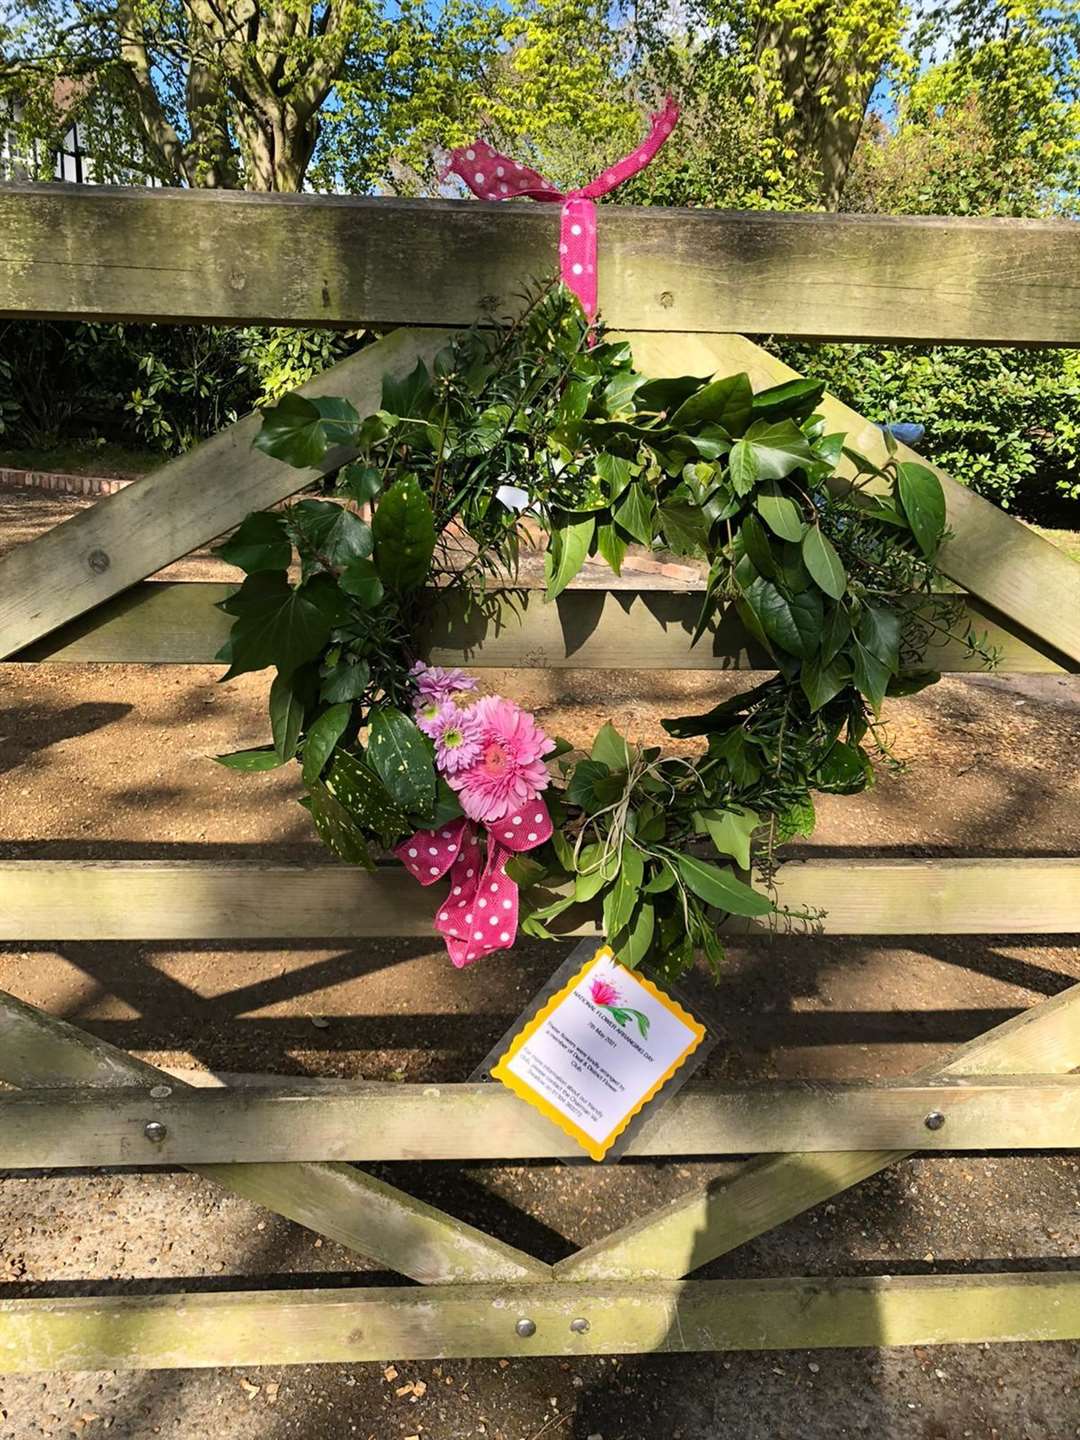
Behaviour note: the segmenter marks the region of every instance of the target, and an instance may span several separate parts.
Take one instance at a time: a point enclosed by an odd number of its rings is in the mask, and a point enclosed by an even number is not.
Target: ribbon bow
[[[449,873],[451,893],[437,911],[435,928],[444,938],[452,964],[460,968],[495,950],[510,948],[515,942],[518,920],[518,885],[506,874],[506,865],[513,854],[525,852],[547,841],[554,830],[545,802],[537,797],[502,819],[484,825],[462,818],[435,830],[420,831],[394,849],[395,854],[422,885],[429,885]],[[486,838],[486,854],[481,854],[481,837]]]
[[[443,174],[456,173],[478,198],[499,201],[523,196],[542,202],[561,201],[560,265],[563,282],[577,296],[589,322],[596,316],[597,302],[596,197],[604,195],[647,166],[673,130],[680,113],[674,99],[668,95],[662,110],[651,115],[650,133],[640,146],[584,187],[564,194],[537,172],[498,153],[481,140],[453,150]]]

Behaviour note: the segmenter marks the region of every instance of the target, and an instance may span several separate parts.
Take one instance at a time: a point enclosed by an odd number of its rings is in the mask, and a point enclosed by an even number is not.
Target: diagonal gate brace
[[[679,1278],[909,1155],[910,1150],[797,1153],[762,1158],[749,1162],[732,1181],[709,1184],[620,1229],[553,1266],[556,1280],[591,1281]],[[913,1079],[975,1074],[1067,1073],[1080,1067],[1080,985],[1074,985],[1050,1000],[1044,1001],[961,1047],[948,1058],[919,1070]]]
[[[284,1163],[218,1164],[186,1167],[217,1184],[422,1283],[518,1283],[550,1278],[550,1266],[345,1163]],[[19,1088],[79,1084],[125,1087],[148,1080],[172,1087],[187,1087],[185,1082],[0,991],[0,1080]]]

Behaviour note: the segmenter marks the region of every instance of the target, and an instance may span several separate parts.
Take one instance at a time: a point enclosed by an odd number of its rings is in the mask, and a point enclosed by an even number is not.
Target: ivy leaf
[[[381,601],[384,595],[384,588],[373,560],[365,558],[357,558],[350,563],[338,578],[338,584],[345,593],[351,596],[365,609],[371,609]]]
[[[284,763],[295,755],[304,719],[304,705],[295,692],[288,676],[278,674],[272,683],[269,696],[269,714],[275,751]]]
[[[779,843],[783,843],[797,835],[809,836],[813,833],[816,823],[816,813],[812,796],[808,792],[777,815],[776,839]]]
[[[823,607],[820,594],[811,589],[789,598],[767,579],[759,578],[743,591],[744,597],[766,636],[783,650],[801,659],[809,659],[819,650],[823,617]]]
[[[707,384],[707,377],[682,376],[648,380],[636,393],[635,402],[638,411],[661,412],[676,409]]]
[[[750,870],[750,842],[753,833],[761,823],[758,814],[746,807],[734,804],[728,809],[713,809],[697,812],[695,819],[699,819],[719,853],[730,856],[742,871]]]
[[[390,374],[384,374],[382,382],[382,398],[381,409],[393,416],[402,417],[425,418],[430,412],[435,400],[428,371],[423,361],[419,359],[411,373],[399,379]]]
[[[800,419],[811,414],[819,403],[825,391],[825,382],[798,378],[758,392],[753,398],[753,419],[762,419],[770,422],[788,418]]]
[[[653,537],[653,521],[654,503],[651,495],[640,482],[634,482],[627,488],[613,512],[615,521],[635,539],[644,545],[650,545]]]
[[[728,454],[732,447],[732,439],[723,427],[715,424],[706,424],[694,436],[686,437],[694,450],[703,460],[714,461]]]
[[[708,545],[709,525],[700,507],[669,500],[659,506],[659,517],[664,539],[669,549],[677,555],[692,556],[704,554]]]
[[[642,901],[638,906],[623,936],[613,944],[618,961],[632,970],[637,968],[645,957],[652,943],[655,926],[655,910],[651,903]],[[640,1012],[630,1011],[638,1025],[639,1032],[644,1036],[647,1032],[648,1022]]]
[[[897,488],[900,502],[911,529],[924,555],[931,559],[939,548],[945,528],[946,510],[944,494],[939,477],[925,466],[912,462],[901,462],[898,466]]]
[[[739,440],[733,445],[728,458],[729,473],[733,487],[738,495],[744,496],[750,493],[759,479],[760,474],[754,448],[747,440]]]
[[[864,790],[873,778],[872,766],[859,746],[838,740],[832,747],[819,767],[814,783],[815,787],[824,791],[843,794]]]
[[[345,506],[334,502],[307,499],[299,501],[289,508],[288,517],[308,550],[333,566],[346,566],[355,558],[371,556],[373,544],[371,528]]]
[[[382,472],[377,468],[359,463],[355,463],[346,467],[342,472],[337,485],[338,492],[346,495],[358,504],[365,504],[374,500],[382,488]]]
[[[714,380],[686,398],[671,415],[669,424],[675,429],[687,430],[696,425],[708,422],[719,424],[730,434],[741,434],[750,421],[753,401],[753,393],[748,374],[741,373]]]
[[[235,533],[213,551],[224,561],[250,574],[258,571],[287,569],[292,559],[292,544],[286,532],[284,518],[279,512],[256,512],[247,516]]]
[[[253,443],[262,452],[300,469],[317,467],[324,458],[328,448],[349,443],[354,440],[361,419],[350,401],[336,397],[304,397],[296,393],[286,394],[275,406],[264,409],[262,425]]]
[[[710,741],[709,747],[710,753],[722,758],[726,763],[736,786],[743,788],[754,784],[761,777],[761,768],[758,762],[760,755],[741,729],[734,729],[725,736]]]
[[[635,394],[647,383],[645,376],[628,369],[616,373],[609,381],[602,393],[601,400],[605,413],[610,416],[632,412]]]
[[[838,694],[852,680],[850,666],[840,658],[835,658],[828,662],[823,662],[820,657],[803,662],[800,673],[800,684],[814,712],[820,709]]]
[[[346,751],[339,751],[334,760],[327,782],[327,787],[355,821],[380,835],[387,845],[409,832],[410,824],[404,810],[396,803],[386,785],[359,757]]]
[[[342,660],[325,674],[320,690],[319,698],[326,703],[333,704],[361,699],[370,682],[370,667],[366,661]]]
[[[711,906],[731,914],[754,917],[772,913],[775,907],[766,896],[754,890],[736,877],[730,869],[720,867],[691,855],[682,854],[678,858],[678,868],[683,881],[691,891]]]
[[[582,759],[576,764],[565,792],[567,801],[571,804],[579,806],[588,813],[592,813],[603,805],[602,793],[597,793],[597,786],[611,775],[610,767],[606,763],[590,759]]]
[[[611,888],[604,897],[603,916],[605,933],[609,936],[615,936],[627,924],[637,902],[644,876],[644,862],[640,851],[627,841],[622,847],[619,868]]]
[[[800,508],[792,498],[773,485],[760,489],[755,496],[754,504],[761,517],[773,532],[781,538],[796,543],[802,541],[806,528]]]
[[[278,768],[285,763],[279,756],[273,747],[262,747],[228,753],[214,757],[216,763],[231,769],[247,773],[263,772]]]
[[[348,703],[340,703],[326,710],[309,728],[304,745],[302,774],[305,785],[311,788],[319,778],[326,763],[349,722],[353,706]]]
[[[321,782],[317,782],[299,803],[308,809],[320,838],[330,850],[346,863],[359,864],[373,872],[376,868],[364,835],[341,804]]]
[[[596,550],[617,576],[621,574],[621,566],[629,543],[619,534],[616,525],[609,523],[600,523],[596,530]]]
[[[591,750],[591,760],[603,762],[611,771],[627,770],[637,750],[629,743],[608,721],[598,731]]]
[[[629,460],[605,451],[596,455],[594,462],[594,470],[604,485],[608,501],[612,503],[618,499],[632,479],[634,470]]]
[[[275,665],[281,674],[289,675],[301,664],[314,658],[328,641],[332,628],[343,616],[343,600],[336,583],[324,573],[296,588],[291,587],[284,572],[259,572],[249,577],[236,595],[223,602],[221,607],[237,617],[230,636],[231,663],[224,679]]]
[[[771,423],[760,419],[751,425],[744,436],[745,442],[753,447],[759,478],[778,480],[813,462],[813,454],[806,436],[792,420],[783,420]]]
[[[545,558],[545,567],[548,580],[547,598],[550,602],[563,591],[580,570],[586,558],[596,530],[596,517],[590,516],[580,521],[564,524],[553,530],[549,538],[549,546]]]
[[[436,789],[434,764],[424,737],[411,719],[393,707],[383,706],[372,711],[369,719],[370,735],[368,755],[372,767],[394,800],[406,811],[428,814],[433,807]]]
[[[375,511],[371,527],[375,544],[375,562],[381,581],[391,590],[407,592],[420,586],[427,578],[436,540],[433,512],[415,474],[407,474],[396,481],[384,494]]]

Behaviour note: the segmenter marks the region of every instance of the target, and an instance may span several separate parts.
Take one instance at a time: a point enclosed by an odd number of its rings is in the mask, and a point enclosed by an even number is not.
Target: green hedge
[[[916,448],[987,498],[1029,520],[1080,527],[1080,351],[832,344],[815,345],[770,341],[769,346],[800,372],[824,380],[831,392],[877,423],[912,422],[925,426],[925,435]]]
[[[14,321],[0,325],[0,434],[7,445],[47,451],[67,442],[98,439],[175,455],[219,430],[257,405],[275,399],[360,346],[363,336],[316,330]]]

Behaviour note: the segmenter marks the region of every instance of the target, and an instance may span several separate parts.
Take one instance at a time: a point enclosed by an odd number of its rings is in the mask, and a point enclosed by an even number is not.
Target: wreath
[[[225,678],[273,666],[269,705],[272,746],[217,757],[232,769],[261,772],[297,759],[316,832],[340,859],[371,868],[391,850],[422,883],[450,879],[434,921],[457,965],[512,944],[517,931],[554,939],[553,923],[573,906],[592,904],[620,961],[675,978],[701,950],[715,969],[723,962],[719,918],[780,916],[772,885],[777,845],[814,828],[813,793],[855,793],[873,783],[876,763],[894,764],[879,716],[886,695],[911,693],[939,677],[917,667],[932,635],[956,635],[993,662],[934,568],[946,527],[942,486],[930,468],[891,456],[883,467],[850,449],[817,412],[823,385],[801,378],[754,394],[747,375],[651,379],[635,371],[630,346],[596,331],[568,291],[554,284],[528,295],[511,328],[460,332],[428,366],[383,381],[381,409],[362,418],[348,400],[288,395],[265,413],[256,446],[297,468],[322,465],[336,446],[359,457],[324,478],[322,494],[249,516],[217,552],[246,576],[221,608],[233,618]],[[538,526],[546,535],[545,574],[549,602],[569,586],[588,556],[599,556],[617,574],[631,543],[708,563],[694,644],[732,610],[772,659],[775,675],[704,713],[664,720],[681,753],[641,745],[605,724],[586,753],[545,734],[534,718],[504,696],[478,694],[474,676],[426,664],[419,641],[438,606],[491,607],[494,586],[513,586],[523,540]]]

